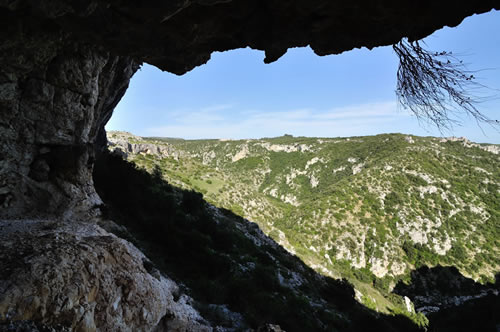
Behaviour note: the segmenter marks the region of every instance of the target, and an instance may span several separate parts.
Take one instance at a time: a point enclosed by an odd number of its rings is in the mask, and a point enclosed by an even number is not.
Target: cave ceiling
[[[70,38],[84,41],[104,48],[118,55],[134,57],[138,62],[147,62],[161,69],[177,74],[182,74],[208,61],[212,52],[248,47],[265,51],[265,63],[273,62],[287,52],[287,48],[309,46],[319,55],[337,54],[356,48],[365,47],[370,48],[397,43],[402,38],[407,37],[411,40],[421,39],[445,26],[457,26],[465,17],[500,8],[500,1],[411,1],[407,0],[387,1],[352,0],[348,1],[316,0],[201,0],[139,1],[112,0],[86,1],[55,0],[51,1],[25,0],[0,0],[0,7],[23,14],[25,21],[37,22],[47,29],[60,32]]]

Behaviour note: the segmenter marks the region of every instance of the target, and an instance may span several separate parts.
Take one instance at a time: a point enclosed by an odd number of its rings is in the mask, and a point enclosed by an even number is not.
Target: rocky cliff
[[[178,159],[179,153],[168,144],[156,144],[162,142],[146,141],[141,137],[127,133],[115,132],[112,134],[112,140],[107,140],[108,144],[114,152],[121,155],[126,158],[130,155],[139,154],[151,154],[156,156],[165,157],[169,156]]]
[[[376,3],[365,1],[313,1],[189,0],[130,2],[118,0],[72,1],[0,0],[0,218],[10,219],[45,218],[69,221],[88,220],[97,215],[100,201],[94,189],[91,176],[96,142],[103,144],[102,128],[110,117],[113,109],[124,93],[131,77],[142,62],[148,62],[162,69],[181,74],[208,61],[212,52],[249,46],[266,52],[266,62],[276,61],[290,47],[310,45],[318,55],[339,53],[357,47],[372,47],[396,43],[403,37],[419,39],[446,25],[455,26],[465,17],[500,7],[499,0],[458,3],[450,0],[421,2],[407,1]],[[49,290],[57,298],[65,287]],[[57,268],[53,266],[42,273],[46,275]],[[137,286],[144,281],[134,280]]]
[[[9,217],[74,214],[79,212],[86,213],[99,201],[91,181],[93,146],[99,130],[110,117],[113,109],[127,88],[129,80],[138,66],[131,58],[113,55],[107,51],[88,44],[68,40],[68,34],[42,18],[29,18],[26,13],[10,11],[3,8],[0,12],[1,29],[0,62],[0,106],[2,115],[0,119],[0,163],[0,216]]]

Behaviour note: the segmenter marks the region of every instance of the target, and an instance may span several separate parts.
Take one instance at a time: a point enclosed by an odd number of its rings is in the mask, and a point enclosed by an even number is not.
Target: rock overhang
[[[500,9],[500,0],[466,2],[446,1],[386,1],[382,2],[362,0],[341,1],[321,0],[214,0],[130,1],[117,0],[83,1],[58,0],[49,2],[25,0],[21,1],[1,1],[0,6],[21,13],[25,20],[38,19],[47,27],[69,34],[70,38],[97,45],[117,55],[134,57],[138,62],[147,62],[159,68],[179,75],[207,62],[212,52],[248,47],[266,52],[266,63],[275,61],[285,54],[288,48],[310,46],[317,55],[337,54],[356,48],[365,47],[370,48],[394,44],[405,37],[414,40],[421,39],[445,26],[455,27],[467,16],[486,12],[492,9]]]

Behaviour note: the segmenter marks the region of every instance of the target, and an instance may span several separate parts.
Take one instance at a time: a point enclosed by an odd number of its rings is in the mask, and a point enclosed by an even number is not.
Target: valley
[[[336,279],[346,278],[354,287],[356,299],[368,307],[383,313],[400,312],[410,315],[415,309],[414,304],[392,292],[398,282],[411,283],[411,271],[422,267],[447,266],[456,267],[462,275],[483,284],[491,284],[500,270],[500,146],[473,143],[464,138],[419,137],[397,134],[344,138],[313,138],[286,136],[253,140],[188,140],[165,138],[144,138],[123,132],[108,132],[109,149],[174,186],[202,193],[206,201],[215,206],[226,209],[255,223],[271,238],[320,274]]]

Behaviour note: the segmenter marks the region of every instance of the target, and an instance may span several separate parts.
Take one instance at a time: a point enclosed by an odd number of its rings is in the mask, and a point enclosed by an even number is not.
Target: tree
[[[392,46],[400,61],[397,76],[397,86],[396,93],[400,104],[405,109],[409,109],[419,119],[427,120],[434,124],[440,129],[449,129],[451,125],[458,122],[456,116],[462,112],[471,116],[479,123],[487,123],[493,125],[498,125],[500,121],[490,119],[478,109],[478,105],[483,99],[471,93],[485,87],[476,81],[475,73],[466,69],[465,64],[450,52],[432,52],[424,49],[419,41],[410,41],[403,39],[397,44]]]

